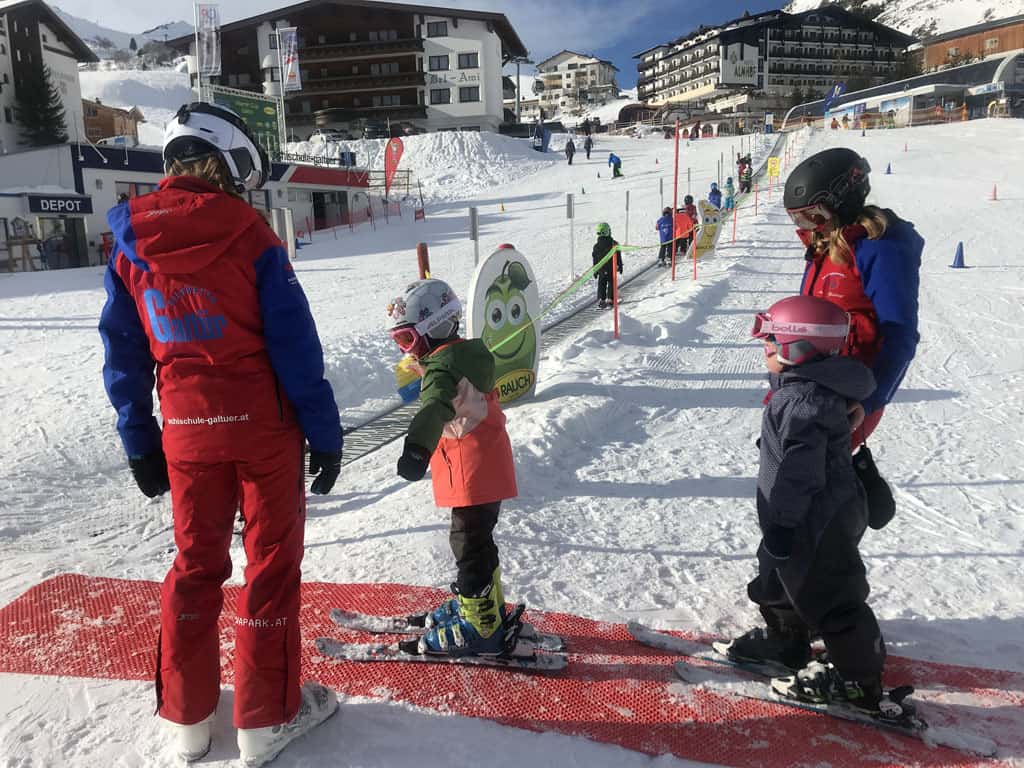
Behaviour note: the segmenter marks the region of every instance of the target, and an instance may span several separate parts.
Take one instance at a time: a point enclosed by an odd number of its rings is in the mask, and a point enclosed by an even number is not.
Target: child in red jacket
[[[221,585],[231,574],[230,548],[234,514],[240,505],[244,516],[245,580],[236,606],[234,718],[243,765],[256,767],[274,758],[288,743],[328,718],[338,706],[334,693],[315,683],[299,684],[299,594],[305,512],[303,484],[303,437],[309,441],[313,493],[328,494],[340,471],[342,441],[338,411],[330,384],[325,379],[321,346],[307,302],[279,239],[239,193],[262,186],[271,166],[237,114],[212,104],[195,103],[182,107],[167,128],[163,153],[167,175],[156,192],[120,203],[107,216],[116,240],[105,279],[108,298],[98,326],[106,349],[104,380],[133,476],[146,497],[171,492],[177,555],[161,590],[161,631],[157,648],[156,689],[159,715],[171,724],[178,756],[190,763],[210,749],[213,717],[220,693],[219,617],[223,600]],[[153,416],[152,391],[155,379],[160,399],[163,430]]]

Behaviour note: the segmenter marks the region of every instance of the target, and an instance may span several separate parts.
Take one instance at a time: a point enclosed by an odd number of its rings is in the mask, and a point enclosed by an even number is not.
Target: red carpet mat
[[[946,748],[931,747],[906,737],[773,704],[723,695],[680,682],[670,671],[675,657],[632,642],[623,625],[598,622],[566,614],[533,613],[528,617],[541,629],[565,636],[572,654],[569,668],[554,674],[533,674],[494,669],[390,662],[360,663],[327,661],[317,655],[312,640],[319,635],[333,635],[343,640],[368,642],[370,635],[339,631],[327,618],[331,607],[380,614],[415,612],[436,603],[443,595],[439,590],[392,584],[342,584],[304,583],[302,607],[304,673],[346,694],[392,700],[529,729],[581,736],[654,755],[669,753],[688,759],[738,766],[967,766],[985,762]],[[0,611],[0,672],[136,680],[151,678],[158,625],[158,583],[62,575],[34,587]],[[942,665],[890,657],[887,684],[914,682],[930,707],[926,712],[933,721],[985,734],[1000,745],[1000,757],[1024,758],[1024,674]],[[238,588],[227,588],[221,627],[225,683],[232,681],[233,602]]]

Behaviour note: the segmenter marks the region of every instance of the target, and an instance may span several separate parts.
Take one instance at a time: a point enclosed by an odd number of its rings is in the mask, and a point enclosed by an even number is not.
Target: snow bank
[[[83,99],[99,99],[106,105],[122,108],[138,107],[149,124],[145,129],[140,128],[140,143],[160,145],[165,123],[175,114],[181,105],[195,100],[187,73],[170,70],[111,70],[107,71],[83,71],[79,73]]]
[[[543,155],[533,150],[528,140],[508,137],[487,132],[439,132],[405,137],[400,168],[412,170],[416,180],[422,183],[424,196],[434,201],[464,199],[497,186],[515,182],[549,165],[558,158],[550,154]],[[288,144],[288,151],[299,154],[338,158],[342,152],[354,152],[359,166],[377,170],[383,169],[386,139],[361,139],[336,142],[296,142]]]

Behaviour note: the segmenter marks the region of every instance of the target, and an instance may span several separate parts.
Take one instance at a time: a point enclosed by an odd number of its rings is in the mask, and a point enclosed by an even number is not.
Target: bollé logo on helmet
[[[773,334],[799,334],[806,333],[810,330],[806,324],[792,323],[772,323],[772,330]]]

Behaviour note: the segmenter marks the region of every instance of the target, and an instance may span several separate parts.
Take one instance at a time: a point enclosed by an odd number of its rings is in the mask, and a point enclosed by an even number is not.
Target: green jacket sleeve
[[[455,373],[445,365],[440,364],[436,361],[428,360],[421,383],[420,408],[409,427],[406,442],[423,448],[433,453],[439,441],[445,424],[456,416],[453,401],[457,393],[458,380]]]
[[[479,391],[486,393],[493,389],[495,380],[494,357],[480,339],[473,339],[449,344],[422,361],[425,371],[421,381],[420,407],[409,428],[406,442],[419,446],[432,452],[436,449],[445,425],[456,417],[453,401],[457,394],[459,382],[465,377]]]

